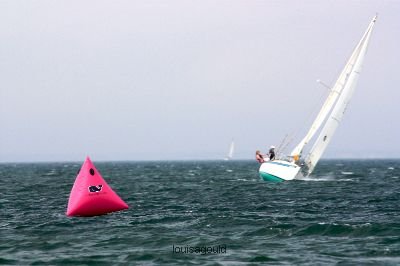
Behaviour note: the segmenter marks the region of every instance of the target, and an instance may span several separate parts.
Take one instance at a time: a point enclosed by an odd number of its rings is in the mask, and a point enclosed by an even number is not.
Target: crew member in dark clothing
[[[271,146],[269,150],[269,153],[268,153],[270,161],[275,160],[275,146]]]

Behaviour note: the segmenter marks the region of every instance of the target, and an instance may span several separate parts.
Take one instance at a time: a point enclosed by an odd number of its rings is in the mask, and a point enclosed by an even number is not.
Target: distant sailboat
[[[226,160],[231,160],[233,158],[235,143],[234,145],[234,140],[232,139],[229,149],[228,155],[223,159]]]
[[[363,36],[353,52],[351,56],[337,80],[310,129],[306,135],[293,150],[288,158],[264,162],[260,165],[259,173],[262,178],[267,181],[273,181],[278,182],[286,180],[291,180],[302,175],[302,171],[308,177],[313,171],[330,141],[334,133],[342,119],[355,88],[361,69],[363,60],[367,50],[371,35],[377,16],[375,16],[372,20]],[[305,147],[316,133],[322,127],[319,135],[307,156],[304,158],[304,164],[300,164],[302,153]]]

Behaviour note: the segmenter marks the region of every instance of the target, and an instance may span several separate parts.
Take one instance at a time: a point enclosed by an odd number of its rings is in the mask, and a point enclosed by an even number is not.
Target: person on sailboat
[[[269,160],[271,161],[275,159],[275,146],[270,146],[269,153],[268,151]]]
[[[259,163],[263,163],[264,162],[264,158],[260,151],[258,149],[256,152],[256,159]]]

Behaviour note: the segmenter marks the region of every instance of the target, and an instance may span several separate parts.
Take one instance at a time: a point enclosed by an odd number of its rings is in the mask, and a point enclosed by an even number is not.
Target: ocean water
[[[125,211],[89,218],[69,217],[65,215],[69,194],[81,163],[0,164],[0,264],[7,265],[256,265],[400,265],[400,161],[396,160],[327,160],[321,162],[312,178],[280,183],[268,183],[258,178],[258,164],[252,161],[164,162],[94,162],[97,168],[108,183],[131,208]]]

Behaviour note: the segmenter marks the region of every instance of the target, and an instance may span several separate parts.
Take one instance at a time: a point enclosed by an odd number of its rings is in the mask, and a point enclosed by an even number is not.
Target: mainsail
[[[300,154],[303,148],[316,132],[323,122],[329,113],[330,109],[334,108],[326,120],[326,122],[305,161],[308,168],[308,175],[310,175],[324,152],[340,122],[349,103],[359,76],[364,58],[370,38],[377,16],[375,16],[369,25],[361,40],[354,50],[349,60],[334,86],[323,107],[306,136],[295,149],[292,153],[292,155]],[[337,98],[337,101],[334,107],[333,106]]]

